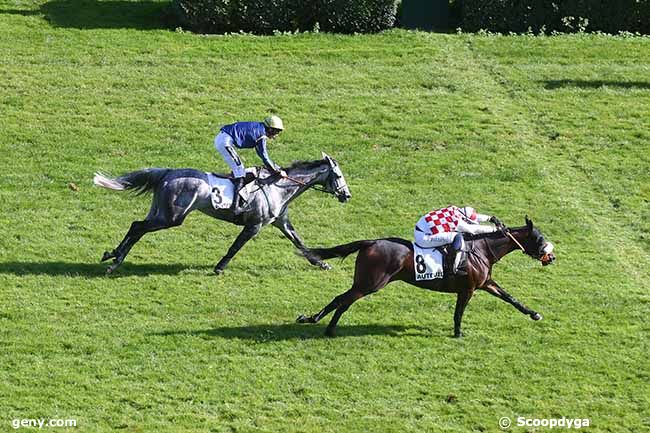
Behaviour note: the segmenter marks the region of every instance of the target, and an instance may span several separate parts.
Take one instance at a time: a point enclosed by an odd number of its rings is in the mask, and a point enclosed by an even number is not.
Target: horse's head
[[[531,257],[540,261],[544,267],[555,261],[555,256],[553,252],[554,247],[552,243],[546,241],[544,237],[538,229],[533,226],[533,222],[526,216],[525,221],[526,221],[527,235],[521,242],[525,253]]]
[[[325,161],[328,163],[329,167],[328,176],[324,184],[326,191],[335,195],[340,202],[347,202],[351,197],[350,191],[338,162],[323,152],[322,154]]]

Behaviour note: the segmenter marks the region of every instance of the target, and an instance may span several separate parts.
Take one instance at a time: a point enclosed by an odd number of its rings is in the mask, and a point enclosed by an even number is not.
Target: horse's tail
[[[162,179],[171,169],[153,168],[149,168],[128,173],[118,177],[113,178],[99,172],[94,174],[93,183],[98,186],[113,190],[121,191],[126,190],[134,190],[138,195],[153,191],[160,183]]]
[[[310,249],[305,252],[305,254],[317,259],[323,260],[338,257],[342,257],[344,258],[351,254],[360,250],[366,248],[375,244],[376,240],[361,240],[329,248],[320,248]]]

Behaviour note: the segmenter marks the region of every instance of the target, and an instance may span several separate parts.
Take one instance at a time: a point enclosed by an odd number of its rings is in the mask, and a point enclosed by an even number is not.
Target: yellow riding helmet
[[[266,118],[265,118],[263,123],[267,126],[267,127],[272,128],[279,130],[284,130],[283,122],[281,118],[277,116],[273,115],[270,116]]]

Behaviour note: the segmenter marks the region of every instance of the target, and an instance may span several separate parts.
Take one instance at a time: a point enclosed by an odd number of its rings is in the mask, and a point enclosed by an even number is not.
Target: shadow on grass
[[[48,262],[2,262],[0,265],[0,274],[12,274],[17,276],[34,275],[63,276],[106,277],[106,272],[107,264],[95,263]],[[110,278],[119,277],[157,275],[176,275],[188,269],[198,267],[179,264],[123,264],[115,273],[110,275]]]
[[[564,88],[598,89],[605,87],[613,87],[627,89],[650,89],[650,82],[640,81],[624,81],[602,80],[572,80],[569,79],[565,80],[552,80],[542,81],[544,84],[544,88],[548,90],[554,90]]]
[[[193,336],[214,337],[230,339],[239,339],[252,340],[258,342],[268,342],[289,340],[330,338],[324,335],[327,318],[322,325],[292,323],[288,324],[264,324],[236,327],[223,327],[201,330],[194,330],[166,331],[148,335],[164,336],[187,335]],[[397,337],[422,336],[431,336],[431,331],[426,328],[415,326],[389,325],[378,325],[342,325],[337,328],[337,337],[354,337],[374,335]]]
[[[54,0],[43,4],[38,10],[0,9],[0,15],[7,14],[29,16],[42,14],[52,26],[81,29],[113,29],[128,28],[142,30],[167,29],[172,27],[169,1],[107,1],[85,0]]]

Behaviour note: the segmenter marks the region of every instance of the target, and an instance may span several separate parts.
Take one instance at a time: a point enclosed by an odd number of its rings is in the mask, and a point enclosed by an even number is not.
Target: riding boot
[[[238,216],[242,211],[241,207],[240,209],[241,199],[239,193],[242,188],[244,184],[244,178],[235,178],[233,181],[234,188],[233,197],[233,202],[231,206],[231,209],[234,215],[234,216]]]
[[[458,252],[462,250],[463,243],[463,237],[461,233],[457,233],[452,243],[448,245],[447,264],[447,269],[448,275],[458,275],[460,276],[468,274],[465,270],[457,269],[455,265],[456,257],[457,259]]]
[[[444,274],[447,276],[451,276],[455,274],[454,266],[457,254],[457,250],[455,250],[451,244],[447,248],[447,254],[445,260],[445,265]]]

